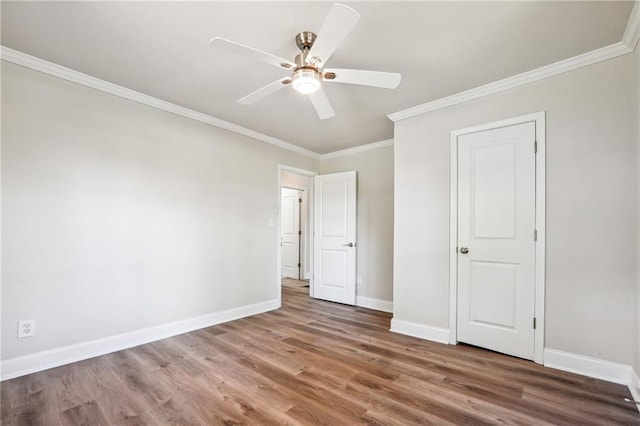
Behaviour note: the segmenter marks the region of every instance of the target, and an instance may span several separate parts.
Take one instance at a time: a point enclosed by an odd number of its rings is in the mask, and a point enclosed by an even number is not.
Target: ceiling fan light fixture
[[[314,69],[308,68],[302,68],[295,71],[292,77],[291,83],[293,88],[299,93],[308,95],[313,93],[317,91],[321,85],[319,72]]]

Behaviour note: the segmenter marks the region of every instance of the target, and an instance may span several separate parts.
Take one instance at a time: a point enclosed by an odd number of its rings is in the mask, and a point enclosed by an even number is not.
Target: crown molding
[[[168,102],[80,72],[24,53],[4,46],[0,46],[0,59],[41,72],[56,77],[110,94],[164,111],[220,128],[294,152],[315,159],[319,159],[320,154],[279,139],[215,117]]]
[[[395,122],[480,98],[498,93],[567,72],[630,53],[632,49],[621,41],[608,46],[523,73],[465,91],[390,114],[386,117]]]
[[[620,42],[545,66],[523,73],[452,95],[441,98],[390,114],[386,117],[395,122],[462,103],[494,94],[547,78],[630,53],[635,49],[640,39],[640,0],[636,0],[627,22],[624,34]]]
[[[356,154],[393,145],[393,139],[386,140],[324,154],[320,154],[285,141],[239,125],[165,101],[97,78],[7,47],[0,45],[0,59],[91,88],[223,129],[242,135],[318,160],[323,160]],[[640,1],[636,0],[629,17],[622,41],[605,47],[507,78],[393,113],[386,116],[395,122],[501,92],[633,52],[640,39]]]
[[[127,88],[27,54],[7,47],[0,45],[0,59],[78,84],[161,110],[242,135],[257,140],[318,160],[338,157],[367,151],[393,145],[393,140],[391,139],[333,152],[322,155],[282,140],[236,124],[147,95]]]
[[[626,45],[632,50],[635,49],[640,39],[640,1],[636,0],[634,3],[634,6],[630,14],[624,34],[622,39],[622,43]]]
[[[387,139],[382,141],[371,143],[350,148],[319,155],[319,160],[324,160],[351,155],[364,152],[378,149],[386,147],[393,146],[395,140],[391,139]]]

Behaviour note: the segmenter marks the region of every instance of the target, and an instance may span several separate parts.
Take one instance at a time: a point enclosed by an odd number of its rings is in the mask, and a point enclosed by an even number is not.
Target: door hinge
[[[301,263],[298,263],[297,266],[299,269],[301,267]]]
[[[536,329],[536,319],[534,316],[533,321],[533,329]]]
[[[536,228],[534,231],[534,241],[537,241],[538,237],[538,233]]]
[[[538,142],[536,141],[534,141],[534,153],[537,153],[538,147]]]
[[[298,199],[299,203],[302,203],[302,198],[300,198]]]
[[[300,229],[298,232],[298,235],[302,235],[302,233]]]

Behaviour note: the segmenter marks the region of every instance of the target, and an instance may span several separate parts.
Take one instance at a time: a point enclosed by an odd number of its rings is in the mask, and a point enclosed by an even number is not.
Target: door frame
[[[458,343],[457,338],[457,306],[458,282],[457,271],[458,267],[457,252],[458,235],[457,231],[458,213],[458,137],[464,135],[531,122],[535,123],[535,137],[537,144],[535,171],[535,228],[537,232],[537,239],[535,249],[535,260],[534,283],[535,288],[534,307],[536,326],[534,333],[534,362],[543,364],[545,316],[545,207],[546,182],[545,177],[546,163],[546,156],[545,152],[546,138],[545,111],[541,111],[508,119],[455,130],[450,132],[450,272],[450,318],[449,343],[454,345]]]
[[[285,171],[309,178],[309,190],[307,194],[307,205],[309,216],[308,230],[309,247],[310,253],[313,253],[314,244],[313,231],[314,218],[313,205],[314,183],[312,178],[320,173],[281,164],[278,164],[277,171],[277,202],[274,207],[274,211],[276,218],[276,233],[275,237],[277,252],[277,260],[276,264],[277,270],[277,292],[278,306],[282,307],[282,290],[281,267],[281,256],[282,256],[280,243],[281,233],[281,223],[280,210],[282,198],[282,172]],[[314,295],[313,278],[314,265],[312,255],[309,258],[309,269],[310,279],[309,285],[310,296]]]

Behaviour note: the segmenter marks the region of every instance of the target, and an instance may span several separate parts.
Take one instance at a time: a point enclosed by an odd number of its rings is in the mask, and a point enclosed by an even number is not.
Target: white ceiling
[[[329,61],[329,67],[366,69],[402,73],[402,82],[397,90],[389,90],[340,84],[324,84],[337,116],[328,120],[319,120],[309,101],[292,90],[283,90],[252,106],[238,105],[237,99],[285,75],[277,68],[213,49],[207,44],[210,37],[221,36],[290,59],[298,53],[294,40],[295,33],[305,30],[318,31],[332,4],[328,2],[3,2],[1,16],[3,45],[137,91],[243,126],[319,153],[324,153],[387,139],[393,137],[393,126],[387,114],[533,69],[617,42],[621,39],[634,2],[346,2],[363,17]]]

